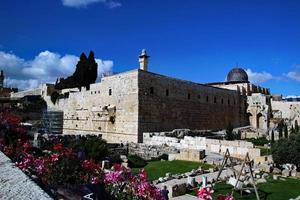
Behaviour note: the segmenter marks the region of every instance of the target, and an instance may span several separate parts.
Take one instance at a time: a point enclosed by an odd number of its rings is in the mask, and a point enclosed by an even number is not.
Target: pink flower
[[[52,154],[51,157],[51,161],[54,162],[58,161],[59,157],[59,154],[55,153],[56,154]]]
[[[96,184],[100,182],[100,181],[99,177],[93,177],[91,182],[92,184]]]
[[[112,171],[110,172],[106,174],[105,173],[104,182],[107,183],[116,183],[122,181],[123,177],[122,179],[122,171]]]
[[[25,150],[25,151],[30,149],[32,146],[29,142],[25,142],[23,145],[23,147]]]
[[[137,187],[137,195],[140,196],[145,196],[147,192],[147,190],[148,192],[150,188],[150,184],[147,182],[146,182],[139,184]]]
[[[43,159],[36,159],[34,162],[36,172],[40,175],[42,175],[45,171],[45,163]]]
[[[197,193],[197,197],[200,199],[205,200],[212,200],[212,195],[214,191],[215,190],[211,190],[213,189],[206,187],[202,187],[204,188],[200,188]]]
[[[143,169],[142,168],[139,172],[139,176],[142,181],[146,181],[147,179],[147,174],[145,170]]]
[[[33,162],[34,158],[31,154],[27,154],[22,160],[21,162],[17,163],[16,162],[17,167],[18,167],[22,170],[24,170],[28,168]]]

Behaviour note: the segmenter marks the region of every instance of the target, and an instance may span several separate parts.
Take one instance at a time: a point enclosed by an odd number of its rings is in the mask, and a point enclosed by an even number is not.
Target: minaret
[[[148,58],[151,56],[148,56],[145,49],[143,49],[142,52],[139,57],[140,69],[146,71],[148,71]]]
[[[4,86],[4,74],[3,70],[1,70],[0,79],[0,87],[3,88]]]

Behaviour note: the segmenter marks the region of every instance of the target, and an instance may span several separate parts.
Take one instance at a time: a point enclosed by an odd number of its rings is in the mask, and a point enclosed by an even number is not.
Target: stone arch
[[[254,123],[253,115],[251,113],[247,113],[248,121],[249,119],[249,123],[251,126],[255,126],[254,125],[253,121]]]
[[[264,122],[265,124],[264,117],[262,114],[263,113],[258,113],[257,115],[256,122],[256,127],[259,128],[263,128]]]

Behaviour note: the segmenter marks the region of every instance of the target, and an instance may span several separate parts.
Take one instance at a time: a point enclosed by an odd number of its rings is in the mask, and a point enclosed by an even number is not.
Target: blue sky
[[[0,10],[0,67],[6,71],[9,78],[6,84],[26,88],[33,87],[43,81],[55,81],[57,76],[66,76],[72,73],[80,53],[91,50],[95,52],[100,69],[99,74],[106,71],[120,72],[133,69],[138,67],[137,57],[142,48],[146,48],[150,57],[150,71],[178,78],[202,83],[224,81],[227,73],[236,63],[244,68],[255,83],[270,88],[273,93],[288,95],[300,95],[300,0],[263,0],[206,0],[95,0],[2,0]]]

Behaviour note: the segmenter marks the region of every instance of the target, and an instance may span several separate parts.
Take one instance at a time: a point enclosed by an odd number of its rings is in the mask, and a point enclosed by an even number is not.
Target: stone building
[[[278,121],[277,116],[293,125],[299,118],[300,102],[286,102],[277,98],[273,100],[269,89],[258,86],[249,82],[247,73],[242,68],[235,68],[230,71],[225,82],[201,84],[165,76],[148,71],[148,65],[149,57],[144,49],[139,57],[140,69],[133,70],[101,78],[99,83],[91,84],[89,89],[84,87],[55,90],[52,85],[43,85],[36,90],[44,99],[47,103],[49,110],[63,111],[63,134],[100,134],[109,142],[143,142],[143,132],[158,132],[186,128],[194,130],[214,130],[225,129],[230,123],[235,127],[250,126],[256,130],[258,136],[267,135],[270,131],[275,129]],[[59,96],[55,103],[51,99],[51,95],[54,91],[58,92]],[[16,93],[11,96],[25,96],[28,92]]]
[[[201,130],[214,130],[223,129],[227,127],[229,123],[235,127],[246,126],[249,122],[245,114],[246,106],[244,97],[237,91],[177,79],[153,73],[147,70],[149,57],[144,50],[139,57],[140,69],[130,71],[113,75],[107,77],[103,77],[99,83],[91,84],[89,90],[83,87],[79,90],[78,88],[60,90],[60,97],[54,105],[51,101],[46,92],[44,92],[44,98],[47,102],[49,108],[64,111],[63,133],[67,134],[88,134],[86,133],[100,134],[109,142],[142,142],[144,132],[169,131],[176,129],[185,128]]]

